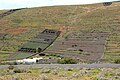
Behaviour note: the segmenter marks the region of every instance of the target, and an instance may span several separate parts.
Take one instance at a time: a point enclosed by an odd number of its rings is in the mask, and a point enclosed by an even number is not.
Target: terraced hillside
[[[107,6],[103,6],[103,4],[98,4],[84,5],[64,6],[45,7],[41,7],[26,9],[21,10],[14,13],[10,15],[3,17],[5,18],[0,19],[0,33],[9,34],[2,40],[6,43],[1,45],[3,45],[3,46],[0,51],[0,59],[4,59],[9,55],[16,52],[21,46],[29,40],[30,40],[38,34],[38,33],[46,28],[51,29],[57,29],[61,31],[62,31],[61,37],[58,39],[61,40],[68,37],[78,36],[83,32],[87,33],[94,32],[106,32],[110,34],[106,42],[106,47],[104,51],[105,55],[104,55],[103,59],[112,61],[112,60],[120,58],[120,2],[115,2],[111,5]]]
[[[8,59],[11,59],[9,60],[14,59],[22,59],[27,58],[33,56],[37,54],[39,54],[48,48],[59,36],[61,32],[59,31],[47,29],[46,29],[41,33],[40,33],[35,37],[31,40],[29,41],[25,44],[14,54],[10,55]]]
[[[110,35],[107,33],[97,33],[93,32],[95,33],[82,33],[78,36],[75,36],[75,35],[69,38],[63,39],[65,40],[60,40],[53,43],[55,44],[51,45],[52,46],[43,52],[46,54],[57,54],[68,57],[72,57],[77,59],[81,61],[82,59],[82,61],[86,60],[86,62],[96,62],[100,60],[101,58],[102,57],[103,57],[104,50],[106,43],[106,38]]]

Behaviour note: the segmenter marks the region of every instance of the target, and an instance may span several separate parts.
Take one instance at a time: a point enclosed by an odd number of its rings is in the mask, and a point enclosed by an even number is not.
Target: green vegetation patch
[[[58,61],[59,64],[76,64],[78,62],[76,60],[70,57],[64,57],[63,59],[59,60]]]
[[[49,44],[39,43],[33,42],[29,42],[27,43],[22,47],[25,48],[30,48],[34,49],[39,48],[45,49],[48,45]]]
[[[37,38],[35,38],[30,41],[42,43],[47,43],[47,41],[45,41],[41,39],[41,40]]]
[[[28,57],[32,55],[33,54],[25,53],[21,53],[23,52],[19,53],[12,59],[20,59]]]

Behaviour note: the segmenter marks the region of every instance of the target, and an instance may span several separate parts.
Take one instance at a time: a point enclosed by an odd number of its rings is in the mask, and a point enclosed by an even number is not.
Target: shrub
[[[16,73],[22,73],[29,72],[24,69],[20,69],[16,68],[16,70],[15,68],[13,72]]]
[[[54,75],[58,75],[59,72],[57,70],[53,70],[52,73]]]
[[[13,76],[12,79],[13,80],[22,80],[17,76]]]
[[[77,74],[76,72],[71,75],[74,77],[79,77],[80,76],[78,72]]]
[[[54,57],[61,57],[61,55],[57,54],[50,54],[45,56]]]
[[[73,71],[73,69],[72,68],[68,68],[65,70],[69,71]]]
[[[40,80],[51,80],[47,77],[49,76],[43,75],[41,75],[40,78]]]
[[[15,67],[16,66],[10,65],[8,68],[9,70],[13,70]]]
[[[77,61],[69,57],[66,57],[57,61],[59,62],[57,63],[62,64],[76,64],[77,62]]]
[[[49,69],[44,69],[40,72],[43,73],[50,73],[52,71]]]
[[[119,64],[120,64],[120,59],[116,59],[115,58],[114,63]]]
[[[68,74],[62,72],[57,75],[60,77],[66,77],[67,75]]]

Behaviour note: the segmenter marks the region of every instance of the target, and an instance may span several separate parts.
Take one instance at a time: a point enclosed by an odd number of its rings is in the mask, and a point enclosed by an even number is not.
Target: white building
[[[36,63],[38,61],[43,59],[42,56],[41,58],[37,58],[29,59],[17,60],[15,61],[18,63]]]

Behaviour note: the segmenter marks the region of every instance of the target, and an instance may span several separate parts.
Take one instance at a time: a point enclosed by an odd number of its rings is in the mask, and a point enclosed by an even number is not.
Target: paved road
[[[75,69],[84,68],[120,68],[120,64],[34,64],[32,65],[15,65],[16,67],[21,68],[77,68]],[[0,65],[0,68],[6,68],[10,65]]]

